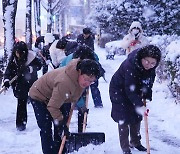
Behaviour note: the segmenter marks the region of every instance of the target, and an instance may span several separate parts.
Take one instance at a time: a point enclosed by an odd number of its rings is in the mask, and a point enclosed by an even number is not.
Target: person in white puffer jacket
[[[63,58],[64,59],[66,57],[65,53],[63,49],[60,49],[56,47],[59,40],[55,40],[49,49],[50,54],[52,61],[53,64],[56,68],[59,67],[60,64]]]
[[[128,34],[124,36],[123,40],[121,45],[124,50],[126,50],[126,55],[127,55],[132,51],[139,48],[143,47],[149,44],[150,43],[148,39],[143,35],[143,32],[141,24],[139,21],[133,21],[129,29]]]

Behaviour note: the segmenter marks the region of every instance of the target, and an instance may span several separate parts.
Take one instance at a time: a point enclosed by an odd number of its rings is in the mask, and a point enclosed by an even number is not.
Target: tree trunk
[[[61,36],[65,36],[65,12],[66,11],[62,10],[61,15]]]
[[[57,14],[55,20],[56,18],[55,23],[55,33],[58,34],[60,33],[59,26],[59,22],[60,22],[59,18],[60,18],[59,14]]]
[[[31,22],[32,24],[31,20],[32,22],[31,17],[32,4],[31,0],[26,0],[26,41],[28,49],[31,50],[32,48],[32,29]]]
[[[51,0],[48,0],[48,4],[47,15],[47,33],[51,33],[52,27],[52,21],[53,23],[52,18],[52,7],[51,9],[52,4]]]
[[[17,10],[17,6],[18,0],[10,0],[12,1],[7,0],[3,0],[2,2],[3,12],[4,31],[4,63],[6,66],[8,59],[8,58],[11,53],[13,49],[13,47],[15,40],[15,19]]]
[[[40,18],[41,14],[40,9],[41,11],[40,0],[34,0],[34,14],[35,28],[36,37],[42,36],[41,35],[41,22]]]

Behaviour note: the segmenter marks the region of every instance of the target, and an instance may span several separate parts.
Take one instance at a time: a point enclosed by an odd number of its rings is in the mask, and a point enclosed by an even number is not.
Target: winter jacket
[[[84,34],[79,34],[81,35],[78,35],[77,39],[77,43],[82,45],[86,45],[94,51],[94,40],[92,36],[91,35],[87,38],[85,39],[83,35]]]
[[[28,96],[29,89],[32,85],[38,78],[37,71],[41,69],[41,63],[38,58],[36,58],[33,52],[29,51],[28,54],[26,63],[20,66],[20,65],[16,59],[15,57],[11,57],[11,59],[9,62],[4,75],[4,82],[8,80],[10,80],[17,75],[18,75],[18,78],[11,84],[13,89],[14,96],[19,99],[26,99]]]
[[[131,25],[127,35],[125,35],[121,43],[121,47],[126,50],[126,54],[128,54],[134,50],[140,48],[149,44],[149,42],[147,38],[143,35],[143,31],[140,23],[138,22],[133,22]],[[137,27],[141,30],[140,31],[138,39],[135,39],[135,35],[131,33],[132,29],[136,27]]]
[[[34,83],[30,89],[29,96],[33,99],[43,102],[47,104],[47,108],[54,119],[58,119],[60,122],[63,118],[62,114],[59,109],[65,103],[70,103],[68,102],[76,103],[77,101],[80,97],[81,96],[84,89],[79,86],[78,80],[79,74],[77,70],[76,71],[76,66],[79,59],[75,59],[77,60],[73,60],[65,67],[59,68],[51,71],[47,73],[41,77],[35,82]]]
[[[60,49],[56,48],[56,45],[58,41],[57,39],[56,42],[55,40],[51,46],[50,46],[49,50],[53,65],[56,67],[58,67],[60,64],[63,58],[67,57],[66,56],[64,51]]]
[[[51,47],[52,43],[51,43],[43,47],[42,53],[41,53],[43,57],[40,58],[43,58],[43,62],[45,62],[46,60],[50,60],[51,61],[51,57],[49,52],[49,49]],[[45,57],[43,58],[43,57]],[[41,51],[40,52],[41,52]],[[45,58],[45,59],[44,59]]]
[[[77,48],[78,44],[76,41],[68,41],[65,48],[65,52],[66,56],[70,55],[70,54],[75,52]]]
[[[142,91],[143,89],[147,89],[147,96],[151,101],[152,93],[151,87],[152,88],[155,77],[155,68],[149,70],[145,70],[142,65],[141,62],[140,55],[142,54],[139,49],[138,49],[129,54],[127,59],[123,62],[117,71],[116,71],[111,80],[109,89],[110,97],[112,104],[111,116],[114,121],[116,122],[120,122],[120,121],[125,123],[128,124],[136,123],[142,120],[142,116],[137,113],[136,109],[143,106],[142,97]]]

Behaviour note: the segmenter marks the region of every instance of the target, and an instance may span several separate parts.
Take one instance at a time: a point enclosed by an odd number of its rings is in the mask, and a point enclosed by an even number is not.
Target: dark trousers
[[[27,99],[17,99],[18,102],[17,105],[16,120],[16,127],[19,127],[25,125],[26,127],[27,121]]]
[[[47,63],[43,64],[42,69],[42,71],[43,75],[48,72],[48,65],[45,64]]]
[[[137,146],[141,144],[140,139],[141,141],[140,128],[140,121],[139,123],[127,125],[128,124],[124,124],[120,125],[118,123],[119,135],[120,145],[123,151],[125,152],[130,151],[130,147],[129,144],[131,143],[133,146]],[[130,134],[130,143],[129,141],[129,133]]]
[[[62,127],[58,127],[55,125],[53,125],[54,127],[54,133],[52,129],[53,120],[53,119],[50,113],[47,109],[47,105],[44,103],[30,98],[35,114],[35,115],[39,129],[40,127],[40,132],[41,142],[43,154],[58,154],[61,142],[61,134],[62,136],[63,129]],[[62,111],[64,118],[64,119],[68,119],[69,113],[70,107],[71,109],[71,105],[70,103],[68,104],[64,104],[61,108],[60,110]],[[63,153],[65,153],[66,149],[64,147]]]
[[[82,132],[83,130],[83,124],[84,118],[84,114],[78,111],[78,132]]]
[[[98,84],[98,79],[95,83],[90,85],[92,97],[94,102],[95,107],[96,106],[102,106],[102,103],[101,96],[98,86],[99,82]]]

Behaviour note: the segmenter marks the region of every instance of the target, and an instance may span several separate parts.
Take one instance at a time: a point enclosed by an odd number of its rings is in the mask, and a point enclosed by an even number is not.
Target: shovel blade
[[[105,134],[100,132],[87,132],[85,133],[71,133],[71,136],[69,136],[67,141],[66,142],[65,146],[68,153],[75,151],[78,151],[80,147],[87,146],[88,144],[99,145],[105,142]]]

